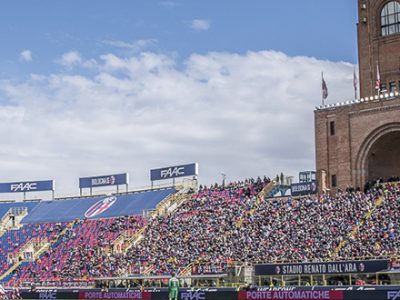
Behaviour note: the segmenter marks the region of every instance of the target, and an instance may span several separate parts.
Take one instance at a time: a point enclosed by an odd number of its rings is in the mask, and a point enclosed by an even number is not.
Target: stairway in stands
[[[346,236],[346,238],[341,241],[334,251],[332,257],[335,258],[337,257],[340,251],[350,240],[354,239],[354,238],[359,231],[360,229],[366,221],[370,219],[374,211],[377,210],[384,200],[384,196],[379,196],[381,197],[377,198],[372,208],[366,212],[364,216],[362,217],[360,221]]]
[[[274,188],[275,188],[276,184],[272,181],[271,181],[263,187],[263,189],[258,193],[256,197],[256,201],[250,210],[244,212],[244,213],[241,217],[237,222],[236,224],[237,228],[241,227],[245,216],[248,217],[253,215],[257,209],[260,203],[265,200],[265,199]]]
[[[12,274],[12,272],[22,265],[22,264],[37,260],[40,256],[43,253],[47,250],[61,237],[65,234],[67,230],[72,228],[74,222],[70,222],[58,235],[54,235],[51,239],[44,238],[44,239],[40,238],[40,239],[33,238],[29,240],[20,248],[16,257],[18,258],[16,262],[5,272],[0,276],[0,281],[7,281]],[[25,257],[24,253],[29,249],[33,250],[31,257]],[[30,225],[25,225],[28,226]]]
[[[256,199],[252,206],[249,210],[243,212],[242,216],[240,218],[236,223],[236,227],[239,228],[242,226],[244,218],[252,216],[255,212],[259,206],[266,198],[276,185],[273,181],[271,181],[263,187],[263,189],[256,195]],[[181,276],[185,276],[190,275],[192,270],[192,266],[197,263],[199,263],[199,261],[193,261],[183,268],[182,267],[178,275]],[[229,234],[228,231],[225,235],[227,236]]]

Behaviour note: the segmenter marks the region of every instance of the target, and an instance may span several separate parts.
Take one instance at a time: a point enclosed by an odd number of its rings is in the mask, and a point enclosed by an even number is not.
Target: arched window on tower
[[[381,14],[381,28],[382,36],[387,36],[393,34],[400,33],[400,3],[397,1],[391,1],[386,4],[382,9]]]

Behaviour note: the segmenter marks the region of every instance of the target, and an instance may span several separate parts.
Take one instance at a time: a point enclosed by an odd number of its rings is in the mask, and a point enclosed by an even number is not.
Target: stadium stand
[[[31,202],[0,202],[0,218],[2,218],[10,209],[15,208],[27,208],[29,212],[39,203],[38,201],[35,201]]]
[[[56,242],[47,250],[43,254],[39,260],[26,264],[18,270],[15,274],[19,281],[26,281],[47,280],[59,281],[60,279],[71,280],[78,278],[85,278],[89,279],[95,277],[108,276],[113,272],[117,272],[120,266],[114,263],[107,254],[112,252],[113,242],[121,232],[128,230],[136,231],[143,226],[143,219],[139,216],[133,216],[131,217],[121,217],[109,219],[89,220],[76,220],[58,237]]]
[[[182,270],[193,262],[206,261],[214,265],[226,264],[232,257],[232,248],[236,246],[232,235],[236,230],[237,225],[243,215],[253,207],[257,202],[256,196],[270,180],[261,180],[259,177],[257,181],[252,179],[241,182],[237,182],[224,186],[200,187],[200,191],[194,195],[192,200],[184,203],[172,214],[153,218],[149,223],[144,233],[146,237],[142,242],[130,248],[123,259],[144,262],[147,268],[144,274],[158,275],[163,274],[168,274],[172,271]]]
[[[343,260],[355,257],[387,257],[399,254],[400,244],[398,237],[400,200],[400,183],[385,183],[372,188],[366,193],[351,189],[340,191],[334,196],[309,196],[296,199],[290,197],[276,198],[265,198],[274,187],[266,177],[233,183],[223,186],[200,187],[199,191],[174,209],[163,214],[156,214],[147,219],[134,212],[133,206],[124,211],[117,202],[111,206],[117,209],[117,217],[108,217],[114,214],[107,211],[98,214],[94,220],[83,217],[100,199],[92,199],[81,208],[74,208],[76,218],[65,223],[26,224],[17,231],[10,231],[1,238],[7,240],[7,244],[2,242],[2,257],[7,258],[9,253],[17,254],[20,246],[14,247],[12,242],[19,234],[19,245],[26,243],[28,235],[35,236],[42,232],[42,237],[53,241],[38,259],[20,264],[11,274],[4,278],[10,286],[40,280],[63,283],[90,282],[97,277],[125,276],[129,274],[154,275],[168,274],[172,271],[182,274],[189,273],[198,274],[226,272],[226,267],[232,263],[249,264],[271,262],[305,262],[331,260]],[[30,214],[36,218],[26,216],[27,220],[39,220],[38,216],[44,213],[39,205]],[[168,197],[174,191],[164,190],[162,197]],[[10,267],[6,264],[1,264],[2,273]],[[77,206],[88,199],[78,199]],[[61,219],[65,221],[65,213],[60,213]],[[123,248],[116,248],[120,240]],[[56,205],[66,205],[61,201]],[[130,239],[120,238],[129,235]],[[161,204],[161,195],[157,201]],[[58,228],[54,234],[54,225]]]
[[[79,198],[54,201],[41,201],[35,208],[22,222],[26,224],[31,223],[62,222],[70,222],[76,219],[93,218],[109,218],[128,215],[135,215],[140,214],[144,211],[155,209],[157,204],[175,192],[175,188],[159,190],[122,194],[109,197],[101,197]],[[106,209],[102,212],[100,211],[92,216],[84,215],[93,206],[97,204],[110,206],[110,209]],[[100,202],[108,198],[108,203],[102,203]],[[98,209],[103,210],[100,206]]]
[[[13,264],[20,262],[25,258],[21,252],[22,248],[30,241],[37,241],[38,243],[47,242],[50,240],[56,235],[62,231],[65,225],[59,224],[48,223],[46,224],[28,224],[22,227],[17,230],[9,230],[4,234],[0,237],[0,274],[4,274]]]
[[[30,212],[21,222],[19,229],[8,230],[1,238],[1,275],[0,279],[11,284],[18,284],[23,281],[33,281],[39,278],[44,279],[57,280],[61,278],[66,278],[70,279],[94,276],[105,276],[112,272],[117,272],[119,267],[115,262],[109,259],[109,254],[113,252],[113,242],[122,236],[132,236],[145,225],[145,220],[140,216],[145,212],[154,210],[156,206],[170,197],[176,190],[171,188],[123,194],[107,197],[100,197],[78,198],[68,200],[44,201],[30,205]],[[87,262],[88,256],[94,259]]]
[[[379,193],[383,195],[375,200],[375,209],[371,210],[369,214],[364,217],[357,231],[352,234],[349,239],[348,244],[340,250],[340,256],[345,257],[357,256],[358,257],[398,256],[400,251],[400,241],[399,237],[400,221],[400,183],[397,182],[393,183],[388,183],[380,184],[375,193]]]

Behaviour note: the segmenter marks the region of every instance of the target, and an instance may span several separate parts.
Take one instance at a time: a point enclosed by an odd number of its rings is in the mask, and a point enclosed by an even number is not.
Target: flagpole
[[[322,104],[324,107],[325,103],[324,98],[324,94],[322,91]],[[321,72],[321,77],[323,83],[324,81],[323,76],[323,72]]]
[[[379,62],[377,59],[376,63],[377,67],[376,82],[377,96],[380,96],[381,88],[381,82],[379,66]]]
[[[321,72],[322,82],[322,105],[325,105],[325,99],[327,99],[328,95],[328,89],[325,81],[323,76],[323,72]]]
[[[353,80],[354,90],[354,94],[355,98],[353,99],[357,100],[357,82],[358,84],[355,70],[355,68],[354,66],[353,73]]]

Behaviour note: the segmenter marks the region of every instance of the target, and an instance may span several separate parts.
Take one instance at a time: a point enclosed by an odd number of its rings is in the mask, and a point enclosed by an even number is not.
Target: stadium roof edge
[[[349,106],[367,102],[372,101],[376,102],[381,101],[388,100],[392,100],[399,97],[399,92],[395,91],[396,92],[384,93],[368,97],[353,100],[349,100],[344,102],[336,102],[336,103],[320,105],[315,107],[315,111],[327,110],[331,110],[335,109],[339,107]]]

